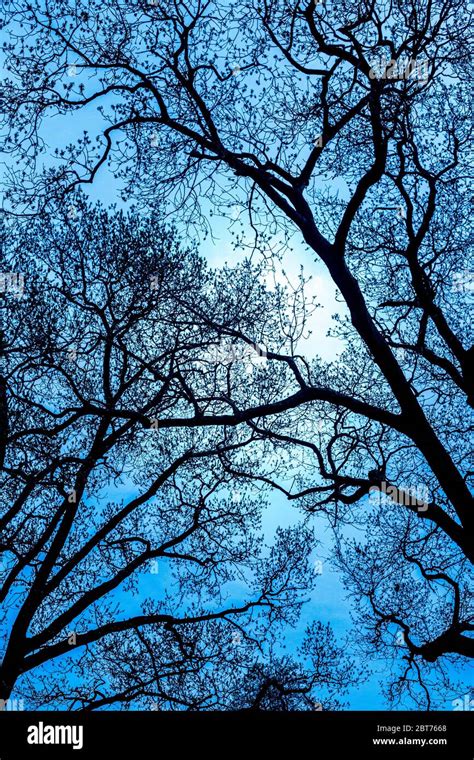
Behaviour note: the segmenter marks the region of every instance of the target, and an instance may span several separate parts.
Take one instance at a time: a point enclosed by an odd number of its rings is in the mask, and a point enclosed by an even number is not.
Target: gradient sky
[[[350,617],[350,604],[341,580],[331,567],[331,554],[329,530],[322,515],[314,518],[315,533],[321,543],[315,550],[313,558],[323,561],[323,570],[297,627],[286,632],[285,639],[288,654],[295,650],[302,638],[306,625],[314,619],[331,623],[338,638],[355,636]],[[302,244],[294,240],[292,253],[285,256],[283,264],[287,277],[296,282],[302,264],[305,275],[313,278],[307,291],[309,296],[316,296],[320,307],[311,318],[312,335],[299,348],[309,358],[319,355],[325,361],[333,360],[342,346],[338,340],[327,336],[333,313],[341,313],[342,305],[335,300],[334,287],[324,267],[315,261]],[[45,126],[44,135],[50,147],[61,147],[72,141],[86,129],[93,137],[101,121],[94,106],[88,106],[72,118],[54,117]],[[229,220],[212,216],[213,241],[210,237],[200,247],[201,253],[212,267],[218,267],[227,262],[232,265],[245,255],[235,251],[229,229]],[[350,690],[348,700],[351,709],[385,709],[378,682],[388,666],[385,661],[373,661],[374,674],[363,684]],[[272,493],[264,515],[264,531],[269,544],[277,528],[292,525],[300,518],[300,512],[280,493]],[[122,207],[116,182],[106,167],[102,167],[93,185],[84,190],[92,200],[99,200],[106,206],[115,203]],[[161,562],[158,575],[145,574],[140,582],[144,597],[161,591],[170,577],[166,564]],[[452,710],[452,701],[459,694],[448,694],[444,704],[436,704],[437,709]],[[130,611],[137,602],[126,594],[120,594],[124,607]],[[282,272],[276,271],[276,280],[283,280]],[[233,588],[234,597],[238,599],[238,588]],[[267,285],[272,287],[272,278],[268,278]],[[58,132],[59,121],[62,127]]]

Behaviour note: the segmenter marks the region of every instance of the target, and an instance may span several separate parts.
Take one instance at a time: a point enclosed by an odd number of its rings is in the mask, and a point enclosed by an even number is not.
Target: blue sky
[[[322,517],[314,517],[314,527],[319,543],[313,558],[323,561],[323,571],[318,576],[316,587],[303,611],[300,622],[294,630],[288,630],[285,637],[288,652],[296,650],[307,624],[315,619],[331,623],[338,637],[354,636],[350,614],[350,604],[339,576],[331,566],[331,546],[329,529]],[[312,280],[307,290],[308,296],[315,296],[320,306],[312,318],[312,335],[299,348],[309,358],[319,355],[325,361],[333,360],[342,346],[338,340],[327,336],[333,313],[341,313],[342,305],[336,301],[334,287],[324,267],[314,260],[303,245],[294,240],[293,251],[285,256],[281,266],[275,272],[276,281],[284,282],[282,268],[295,284],[302,264],[305,276],[312,275]],[[86,129],[93,135],[102,121],[93,105],[66,120],[62,117],[53,118],[45,126],[44,135],[50,148],[63,146],[72,141]],[[235,250],[229,229],[229,220],[212,216],[213,240],[209,237],[200,247],[201,253],[213,268],[227,263],[233,265],[246,254]],[[374,674],[357,688],[353,688],[349,693],[349,708],[367,710],[385,708],[378,683],[386,667],[384,661],[374,661],[373,666]],[[264,531],[269,544],[277,528],[290,526],[301,518],[300,513],[279,493],[271,493],[264,517]],[[102,167],[91,187],[87,187],[85,191],[93,200],[100,200],[105,206],[115,203],[121,206],[117,183],[106,167]],[[162,562],[158,575],[146,574],[141,581],[142,594],[160,593],[170,577],[167,567]],[[452,709],[451,700],[460,695],[447,695],[446,703],[437,705],[439,709]],[[120,598],[130,612],[134,604],[124,593]],[[272,277],[268,276],[267,285],[272,288]]]

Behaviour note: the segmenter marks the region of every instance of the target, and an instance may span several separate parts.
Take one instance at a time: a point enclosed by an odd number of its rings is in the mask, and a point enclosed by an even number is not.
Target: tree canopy
[[[80,497],[91,477],[97,487],[136,470],[135,443],[140,438],[140,471],[149,458],[167,474],[171,455],[186,459],[158,487],[182,489],[201,479],[214,492],[208,478],[247,485],[253,495],[271,487],[285,494],[308,516],[324,512],[334,533],[334,558],[353,595],[364,634],[360,647],[364,657],[393,657],[399,667],[386,692],[395,702],[410,694],[418,704],[431,704],[432,679],[443,688],[448,664],[474,657],[473,617],[468,588],[474,552],[471,449],[474,351],[468,313],[472,280],[468,186],[471,177],[470,60],[473,20],[462,2],[243,2],[160,0],[74,3],[57,0],[45,3],[6,2],[3,150],[10,157],[3,209],[18,221],[19,243],[10,250],[11,271],[34,271],[25,251],[40,250],[50,274],[47,287],[28,289],[28,309],[11,297],[14,331],[3,350],[14,367],[3,373],[4,467],[12,498],[20,499],[18,519],[30,538],[17,559],[33,599],[67,574],[56,567],[57,558],[72,568],[67,547],[75,529],[65,491],[49,527],[26,528],[19,483],[50,510],[48,488],[61,489],[67,480]],[[333,328],[345,348],[331,363],[302,355],[300,335],[315,319],[302,291],[295,294],[289,336],[281,326],[288,314],[281,291],[269,292],[262,285],[261,266],[295,250],[325,266],[342,303]],[[181,259],[175,234],[161,225],[170,218],[187,240],[207,239],[217,216],[228,217],[238,249],[247,248],[246,264],[210,274],[193,251]],[[135,222],[85,209],[79,188],[89,188],[108,170],[123,202],[134,201]],[[84,608],[77,605],[32,638],[40,649]],[[120,548],[129,563],[139,563],[172,539],[158,534],[156,548]],[[27,602],[11,641],[26,636],[33,607]],[[230,509],[226,530],[243,518],[251,498]],[[24,470],[27,461],[44,479],[41,496]],[[148,249],[163,239],[167,251],[158,268]],[[312,539],[286,537],[298,559]],[[54,382],[36,377],[44,361],[54,361]],[[63,354],[79,340],[73,373]],[[67,140],[48,134],[48,125],[63,123]],[[23,403],[32,431],[22,435],[21,420]],[[52,409],[40,398],[54,387]],[[61,358],[48,335],[58,333]],[[257,597],[265,608],[266,580]],[[54,548],[45,560],[42,541]],[[29,556],[32,540],[41,560]],[[277,458],[286,450],[290,463]]]

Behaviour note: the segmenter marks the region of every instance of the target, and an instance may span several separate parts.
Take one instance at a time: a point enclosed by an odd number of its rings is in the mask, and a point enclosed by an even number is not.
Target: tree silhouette
[[[1,598],[5,648],[0,672],[3,701],[16,689],[30,705],[70,705],[87,709],[139,699],[145,704],[196,709],[235,702],[246,709],[265,700],[237,683],[253,667],[252,689],[267,689],[268,669],[278,686],[281,705],[292,700],[311,706],[322,688],[326,706],[339,704],[337,697],[354,674],[326,628],[317,639],[312,633],[314,665],[306,667],[273,653],[277,628],[294,621],[314,578],[309,561],[313,534],[302,526],[279,532],[274,546],[267,552],[261,542],[259,525],[264,501],[232,488],[219,459],[226,451],[243,449],[256,435],[236,429],[241,414],[257,418],[272,411],[271,388],[263,381],[265,372],[247,351],[235,368],[216,360],[212,351],[221,335],[198,316],[196,304],[207,313],[225,312],[227,329],[251,326],[253,334],[270,328],[271,319],[255,319],[264,309],[279,314],[249,265],[214,275],[192,249],[183,250],[173,230],[160,228],[156,218],[146,220],[91,208],[78,196],[76,218],[70,220],[67,210],[11,231],[3,247],[3,267],[20,266],[25,284],[23,295],[5,293],[2,375],[6,396],[2,489]],[[242,602],[228,602],[230,582],[240,582]],[[254,399],[254,408],[236,409],[243,396]],[[268,654],[259,667],[259,650]],[[332,667],[335,651],[342,662]],[[225,414],[232,397],[233,414]]]
[[[12,33],[5,50],[8,76],[3,99],[6,133],[3,149],[20,158],[8,177],[6,208],[19,215],[37,215],[81,185],[91,184],[106,165],[113,171],[125,199],[134,196],[140,208],[159,207],[179,216],[181,226],[191,234],[209,230],[209,203],[215,214],[227,214],[240,205],[254,234],[254,250],[274,253],[298,239],[326,268],[342,299],[337,331],[346,349],[333,365],[306,361],[292,352],[276,362],[290,386],[273,402],[275,415],[238,417],[268,449],[302,451],[307,463],[298,490],[286,488],[275,475],[241,462],[231,448],[218,457],[226,474],[279,488],[311,512],[327,511],[341,543],[348,523],[367,524],[367,499],[377,497],[383,555],[412,578],[386,590],[375,549],[367,548],[362,571],[342,546],[338,556],[362,597],[378,633],[398,626],[404,634],[411,672],[444,656],[473,657],[473,619],[462,579],[473,559],[474,516],[470,486],[469,442],[474,352],[464,311],[473,280],[468,257],[470,236],[466,187],[470,174],[468,85],[471,18],[461,2],[336,3],[251,2],[236,6],[222,2],[156,2],[89,2],[79,11],[67,2],[28,5],[7,4],[6,20]],[[44,126],[52,115],[70,125],[72,114],[93,115],[90,134],[82,134],[43,161],[47,141]],[[410,592],[419,583],[424,589],[423,604],[413,618]],[[245,238],[237,233],[236,245],[245,245]],[[432,617],[441,604],[444,614]]]

